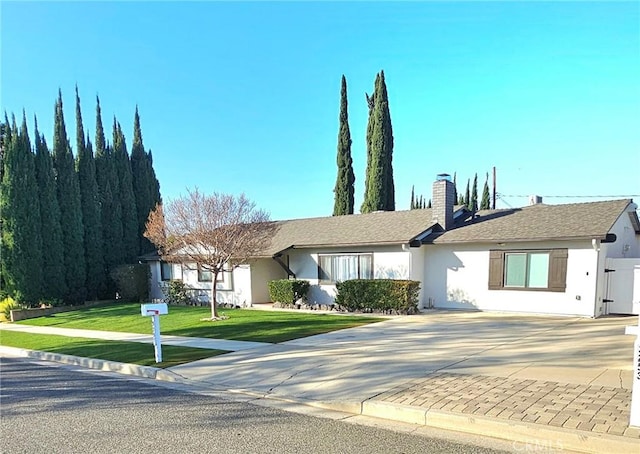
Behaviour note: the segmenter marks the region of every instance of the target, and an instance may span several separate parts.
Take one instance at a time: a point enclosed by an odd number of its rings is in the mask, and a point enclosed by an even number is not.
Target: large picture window
[[[489,289],[494,290],[508,289],[513,290],[531,290],[562,291],[566,290],[566,278],[568,249],[553,249],[551,250],[524,250],[502,251],[494,250],[490,252]]]
[[[319,254],[318,277],[321,283],[333,283],[353,279],[373,279],[373,254],[368,253],[364,254]]]

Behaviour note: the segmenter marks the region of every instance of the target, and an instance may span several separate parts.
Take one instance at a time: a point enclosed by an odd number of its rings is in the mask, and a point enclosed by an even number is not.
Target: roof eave
[[[585,235],[574,236],[552,237],[524,238],[505,238],[501,239],[489,238],[476,238],[468,240],[444,240],[438,241],[438,237],[431,241],[424,244],[461,244],[496,243],[494,244],[503,243],[520,243],[531,242],[554,241],[590,241],[594,239],[599,240],[604,240],[608,237],[606,233],[605,234]]]

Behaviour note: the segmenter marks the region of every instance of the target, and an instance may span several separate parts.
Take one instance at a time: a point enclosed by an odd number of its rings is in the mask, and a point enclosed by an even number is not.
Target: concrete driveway
[[[465,374],[473,374],[630,388],[633,348],[633,336],[624,335],[624,326],[638,323],[636,317],[611,317],[592,319],[492,314],[475,312],[434,311],[415,316],[398,317],[369,325],[258,348],[245,350],[174,367],[170,370],[186,378],[227,388],[300,400],[320,402],[359,402],[375,396],[404,381],[424,377],[436,371]]]

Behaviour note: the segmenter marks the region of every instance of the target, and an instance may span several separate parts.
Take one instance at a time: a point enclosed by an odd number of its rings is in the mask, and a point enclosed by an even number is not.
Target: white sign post
[[[625,334],[635,335],[633,363],[632,376],[632,395],[630,413],[630,426],[640,427],[640,316],[638,316],[638,326],[627,326],[625,330]]]
[[[141,312],[142,316],[152,316],[152,328],[155,358],[156,363],[162,362],[162,355],[160,331],[160,327],[159,316],[168,314],[168,308],[166,303],[161,303],[157,304],[145,304],[141,305]]]

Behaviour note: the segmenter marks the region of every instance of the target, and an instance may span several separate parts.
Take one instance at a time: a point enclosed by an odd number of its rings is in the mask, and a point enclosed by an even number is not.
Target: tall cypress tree
[[[155,248],[151,242],[143,236],[149,214],[160,201],[159,194],[159,186],[152,165],[152,160],[151,153],[145,152],[140,124],[140,120],[137,105],[136,107],[134,121],[134,127],[132,148],[131,155],[131,167],[133,188],[136,201],[138,230],[138,239],[139,243],[138,254],[144,254],[153,251]]]
[[[152,204],[151,202],[152,209],[155,209],[156,205],[162,203],[161,195],[160,190],[160,185],[153,167],[153,159],[151,150],[147,153],[150,170],[150,176],[151,198]],[[145,223],[146,226],[146,220]]]
[[[453,181],[454,199],[454,203],[458,203],[458,196],[457,185],[457,181],[456,183],[457,176],[456,172],[454,172]]]
[[[415,194],[414,185],[412,185],[411,195],[410,204],[410,209],[412,210],[416,208],[415,203]]]
[[[393,137],[386,84],[383,70],[377,76],[373,95],[367,98],[369,105],[369,121],[367,131],[367,155],[368,159],[364,201],[361,208],[362,214],[378,210],[395,211],[395,192],[392,161],[393,153]]]
[[[113,157],[119,184],[119,199],[122,209],[123,248],[124,254],[124,262],[129,263],[134,262],[139,253],[138,228],[138,220],[135,196],[133,190],[131,166],[126,146],[125,138],[119,123],[114,117],[113,136]]]
[[[98,189],[95,164],[91,143],[87,137],[85,142],[79,95],[76,86],[77,163],[76,161],[78,176],[84,232],[84,242],[86,266],[86,281],[87,297],[94,300],[104,293],[106,282],[104,263],[102,229]]]
[[[112,270],[115,266],[124,262],[121,204],[117,203],[118,181],[111,149],[106,143],[101,115],[100,100],[96,97],[96,131],[95,136],[96,158],[96,173],[101,211],[101,217],[103,232],[103,241],[104,263],[108,271]],[[108,288],[103,297],[113,297],[115,293],[115,288],[112,281],[107,278]]]
[[[64,256],[60,211],[57,196],[57,192],[52,158],[44,136],[39,133],[37,125],[37,119],[35,119],[35,137],[36,145],[35,168],[38,187],[39,203],[41,217],[42,257],[43,293],[46,297],[54,299],[63,299],[67,293],[67,288],[65,279]]]
[[[487,172],[486,178],[483,189],[482,197],[480,205],[480,209],[482,210],[486,210],[490,209],[490,195],[488,181],[488,174]]]
[[[382,115],[381,127],[383,143],[381,156],[384,164],[384,190],[386,197],[384,211],[395,211],[395,187],[393,173],[393,135],[387,89],[385,79],[384,71],[380,71],[380,95],[378,99],[379,105],[378,109]]]
[[[463,204],[464,204],[466,208],[471,209],[470,206],[470,180],[468,179],[465,191],[464,199],[463,200]]]
[[[369,188],[372,183],[372,179],[375,177],[374,170],[377,164],[374,160],[377,156],[373,157],[372,138],[375,116],[374,114],[376,91],[379,79],[379,74],[377,74],[374,84],[374,91],[370,97],[366,92],[365,95],[369,113],[366,134],[366,141],[367,163],[365,175],[365,190],[364,199],[360,209],[363,214],[374,210],[369,209],[370,199]]]
[[[26,118],[23,112],[23,119],[19,132],[14,118],[10,132],[7,136],[2,163],[4,168],[0,201],[0,211],[2,215],[2,264],[3,288],[20,301],[35,305],[42,296],[42,247],[39,203],[34,158],[28,133]]]
[[[474,176],[473,184],[472,188],[470,204],[469,209],[474,212],[477,211],[478,207],[478,198],[477,177],[477,172]]]
[[[66,300],[72,303],[79,303],[84,301],[86,297],[86,267],[84,247],[84,234],[78,177],[75,171],[75,160],[69,143],[64,118],[61,90],[59,95],[55,108],[55,117],[53,155],[53,161],[56,174],[58,201],[61,213],[61,223],[64,231],[63,240],[65,259],[65,277],[67,288]]]
[[[351,152],[351,146],[352,142],[350,134],[348,118],[347,86],[344,74],[341,81],[341,95],[339,121],[339,128],[337,154],[338,175],[334,191],[335,195],[333,216],[353,214],[354,210],[354,190],[355,176],[353,170]]]

